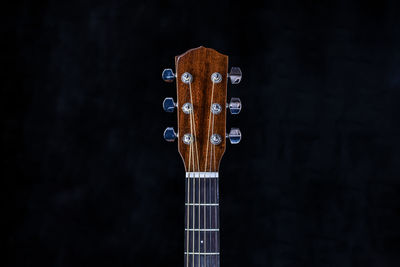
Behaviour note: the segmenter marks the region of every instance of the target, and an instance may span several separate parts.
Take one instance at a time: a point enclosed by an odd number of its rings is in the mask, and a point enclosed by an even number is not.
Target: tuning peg
[[[168,68],[166,69],[164,69],[162,73],[162,79],[166,82],[173,82],[173,81],[175,78],[175,74],[174,74],[172,69]]]
[[[229,138],[231,144],[238,144],[241,140],[241,136],[242,138],[241,132],[239,128],[231,128],[230,132],[229,133],[226,137]]]
[[[176,103],[174,101],[172,97],[168,97],[164,99],[163,103],[163,107],[164,111],[169,112],[173,112],[175,107],[176,107]]]
[[[173,127],[167,127],[165,130],[163,135],[165,140],[169,142],[171,142],[175,141],[175,140],[177,136],[177,134],[175,132]]]
[[[242,73],[240,68],[238,67],[232,67],[230,73],[229,72],[228,76],[230,79],[232,84],[239,84],[242,78]]]
[[[242,106],[241,104],[241,100],[238,98],[233,98],[235,97],[231,98],[230,103],[226,105],[228,106],[226,107],[229,107],[230,113],[233,114],[239,114],[241,110]]]

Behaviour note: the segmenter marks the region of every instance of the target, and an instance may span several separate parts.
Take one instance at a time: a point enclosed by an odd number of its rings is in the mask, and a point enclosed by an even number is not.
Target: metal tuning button
[[[173,82],[176,76],[174,73],[172,69],[168,68],[166,69],[164,69],[162,73],[162,79],[166,82]]]
[[[173,112],[176,106],[176,104],[173,99],[172,97],[168,97],[164,99],[163,103],[163,107],[164,111],[169,112]]]
[[[242,137],[241,132],[239,128],[231,128],[230,132],[229,133],[226,137],[229,138],[231,144],[238,144],[241,140]]]
[[[165,140],[169,142],[171,142],[175,141],[175,140],[177,136],[177,134],[175,132],[173,127],[167,127],[165,130],[163,135]]]
[[[241,100],[238,98],[236,98],[232,97],[229,104],[227,104],[227,106],[229,109],[231,114],[239,114],[242,108]]]
[[[232,84],[239,84],[241,81],[242,77],[242,73],[240,68],[238,67],[232,67],[230,73],[229,72],[228,76],[230,79]]]

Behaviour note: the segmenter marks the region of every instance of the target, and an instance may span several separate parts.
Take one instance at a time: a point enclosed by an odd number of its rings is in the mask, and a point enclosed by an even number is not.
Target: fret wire
[[[217,203],[185,203],[186,206],[219,206],[219,204]]]
[[[212,253],[200,252],[201,253],[197,252],[184,252],[186,256],[186,254],[195,255],[218,255],[221,253],[217,252],[210,252]]]
[[[216,232],[220,230],[218,229],[185,229],[185,231],[211,231]]]

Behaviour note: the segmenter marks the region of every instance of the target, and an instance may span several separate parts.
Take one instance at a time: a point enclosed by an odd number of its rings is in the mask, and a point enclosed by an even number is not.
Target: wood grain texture
[[[219,53],[211,48],[200,47],[190,50],[175,58],[177,80],[177,90],[178,140],[178,150],[184,162],[186,171],[218,171],[220,161],[225,151],[226,139],[225,140],[226,128],[226,112],[227,82],[228,56]],[[184,103],[191,103],[189,85],[182,82],[181,77],[184,72],[188,72],[193,76],[193,80],[191,84],[192,96],[194,111],[194,125],[196,130],[194,134],[197,145],[199,164],[197,164],[197,157],[195,154],[195,166],[191,162],[189,170],[189,145],[183,143],[183,135],[191,132],[190,121],[190,115],[186,114],[181,110]],[[210,117],[211,99],[213,84],[211,80],[211,75],[215,72],[222,74],[222,82],[214,84],[213,101],[211,102],[221,104],[222,110],[218,115],[214,115],[214,120],[213,133],[219,134],[222,138],[222,142],[218,145],[213,146],[209,141],[209,125]],[[215,150],[210,163],[211,152],[214,146]],[[210,128],[210,136],[212,134]]]

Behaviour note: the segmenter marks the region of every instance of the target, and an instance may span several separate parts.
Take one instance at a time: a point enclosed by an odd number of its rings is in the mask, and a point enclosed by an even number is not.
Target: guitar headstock
[[[187,172],[217,172],[226,147],[226,137],[233,144],[239,143],[241,139],[241,131],[237,128],[232,128],[228,135],[226,131],[226,108],[230,109],[231,114],[238,114],[241,109],[241,103],[239,98],[233,98],[227,104],[227,80],[230,79],[232,84],[238,84],[241,80],[242,75],[239,68],[233,67],[228,75],[228,56],[219,53],[212,48],[199,47],[188,51],[181,55],[175,57],[175,73],[170,69],[165,69],[161,75],[165,82],[172,82],[176,77],[177,91],[177,99],[176,104],[170,96],[164,100],[163,105],[165,111],[172,112],[177,108],[178,126],[177,134],[171,126],[164,131],[164,138],[168,141],[173,141],[178,137],[178,150],[183,160]]]

